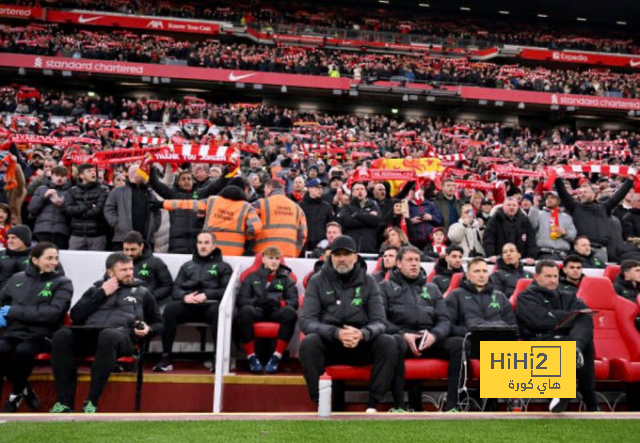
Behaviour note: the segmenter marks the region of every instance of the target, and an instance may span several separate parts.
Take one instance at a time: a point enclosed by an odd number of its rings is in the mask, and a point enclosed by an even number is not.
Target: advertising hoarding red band
[[[605,54],[576,51],[564,51],[543,49],[527,48],[521,51],[519,57],[524,59],[548,61],[568,63],[609,66],[623,67],[640,69],[640,56],[613,55]]]
[[[220,32],[220,25],[215,23],[195,20],[170,19],[151,17],[139,17],[127,15],[123,15],[99,13],[85,13],[51,10],[47,9],[45,15],[45,21],[52,23],[69,23],[81,25],[102,26],[135,29],[140,29],[170,32],[200,34],[215,35]]]
[[[32,7],[9,5],[0,5],[0,17],[6,18],[25,19],[41,19],[43,14],[43,9],[39,7]]]

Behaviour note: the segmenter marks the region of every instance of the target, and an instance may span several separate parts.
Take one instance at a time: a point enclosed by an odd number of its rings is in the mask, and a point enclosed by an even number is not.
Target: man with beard
[[[106,259],[107,278],[94,284],[73,307],[70,312],[72,326],[58,331],[53,337],[52,350],[52,366],[56,385],[58,401],[50,411],[54,413],[62,413],[73,412],[77,379],[76,357],[95,356],[91,368],[91,379],[88,396],[83,406],[83,413],[94,413],[98,411],[97,407],[100,397],[118,358],[134,353],[135,341],[149,335],[161,333],[163,328],[163,322],[156,303],[151,293],[133,278],[133,261],[123,252],[114,252]]]
[[[396,265],[396,259],[399,248],[398,247],[390,245],[385,247],[382,253],[382,259],[380,263],[380,269],[372,274],[377,283],[382,283],[384,280],[388,272],[394,269]]]
[[[573,245],[575,254],[582,259],[584,268],[589,268],[604,269],[606,266],[606,262],[603,262],[596,252],[592,249],[590,240],[585,236],[578,236],[574,241]]]
[[[325,228],[329,222],[333,219],[333,210],[331,204],[322,199],[324,185],[319,179],[312,179],[307,182],[307,191],[299,205],[306,217],[308,229],[308,236],[306,246],[306,251],[313,251],[325,237]]]
[[[431,282],[437,286],[441,293],[444,293],[448,290],[453,274],[463,272],[462,264],[463,256],[463,249],[459,246],[449,246],[446,251],[446,255],[438,260],[435,266],[435,270],[436,274],[433,278]]]
[[[404,246],[398,253],[396,268],[391,271],[390,280],[382,283],[380,288],[387,317],[387,333],[393,334],[400,349],[400,360],[405,355],[415,358],[443,358],[449,361],[448,374],[448,392],[445,410],[450,411],[458,407],[458,388],[461,382],[461,370],[463,359],[463,337],[449,337],[451,323],[449,311],[440,291],[435,285],[426,281],[426,275],[420,264],[421,252],[413,246]],[[404,393],[402,383],[393,389],[395,403],[400,403]],[[404,380],[404,364],[400,364],[403,375],[396,380]],[[412,405],[415,409],[419,405]]]
[[[378,404],[392,385],[396,376],[399,352],[393,336],[385,334],[385,313],[378,286],[374,279],[366,273],[367,269],[365,261],[358,256],[355,242],[351,237],[342,236],[335,239],[331,246],[331,256],[320,272],[309,281],[300,319],[300,329],[306,336],[300,344],[300,359],[311,400],[318,404],[319,398],[319,377],[324,373],[326,365],[341,363],[352,365],[362,365],[373,364],[370,383],[367,413],[375,413]]]
[[[581,258],[573,254],[567,256],[563,261],[563,267],[560,271],[560,283],[557,290],[560,292],[576,295],[579,289],[579,286],[584,276],[583,271],[583,262]]]
[[[352,195],[351,202],[342,207],[337,217],[338,221],[343,227],[345,235],[352,237],[356,243],[359,252],[366,253],[378,253],[377,236],[378,230],[382,221],[382,217],[377,203],[373,200],[367,198],[367,189],[365,183],[359,182],[353,184],[351,189]]]
[[[508,243],[503,246],[501,256],[496,263],[496,268],[490,278],[490,281],[496,290],[500,291],[508,297],[512,295],[519,279],[526,278],[532,278],[532,275],[524,270],[524,267],[521,263],[521,256],[513,243]]]
[[[181,266],[174,285],[172,300],[166,307],[163,313],[165,326],[162,336],[163,353],[160,361],[153,369],[157,372],[168,372],[173,370],[171,354],[178,324],[190,322],[204,322],[211,325],[213,341],[216,344],[219,306],[232,274],[232,268],[228,263],[224,262],[221,250],[217,247],[215,234],[209,232],[203,232],[198,235],[197,242],[197,250],[193,255],[192,259]]]

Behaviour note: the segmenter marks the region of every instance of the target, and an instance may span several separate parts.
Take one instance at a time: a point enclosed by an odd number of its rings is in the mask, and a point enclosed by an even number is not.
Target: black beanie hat
[[[20,239],[24,243],[26,247],[30,247],[32,240],[32,232],[27,225],[19,225],[10,229],[7,233],[7,235],[14,235]]]

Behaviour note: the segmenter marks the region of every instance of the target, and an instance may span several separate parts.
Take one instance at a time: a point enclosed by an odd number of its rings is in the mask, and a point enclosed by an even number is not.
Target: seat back
[[[583,300],[589,308],[599,312],[593,317],[594,325],[594,342],[596,354],[596,358],[621,359],[630,359],[629,351],[621,333],[620,322],[620,314],[616,312],[616,306],[619,298],[616,294],[610,279],[603,277],[587,277],[583,278],[578,291],[577,296]]]
[[[616,300],[616,315],[620,331],[630,355],[631,361],[636,362],[640,362],[640,331],[637,330],[635,326],[635,320],[640,314],[640,295],[638,298],[639,303],[635,303],[625,298],[618,296]]]
[[[382,268],[383,257],[381,257],[377,259],[375,266],[371,274],[375,273],[381,270]]]
[[[533,280],[531,279],[525,278],[521,278],[523,279],[519,279],[512,295],[509,300],[514,310],[516,309],[518,295],[526,289],[527,289],[530,284],[531,284]]]
[[[432,280],[436,275],[436,271],[435,266],[434,267],[427,277],[427,282],[431,282]]]
[[[243,283],[246,278],[254,272],[258,271],[262,265],[262,255],[258,253],[255,257],[254,261],[250,267],[243,271],[240,277],[240,283]],[[297,277],[292,271],[290,275],[292,280],[297,283]],[[285,257],[282,257],[280,261],[281,264],[286,265]]]
[[[451,292],[459,287],[461,282],[464,277],[464,273],[462,272],[458,272],[453,274],[448,288],[443,297],[447,297]]]
[[[605,268],[603,276],[607,278],[613,283],[614,283],[617,276],[620,272],[620,266],[618,265],[609,265]]]

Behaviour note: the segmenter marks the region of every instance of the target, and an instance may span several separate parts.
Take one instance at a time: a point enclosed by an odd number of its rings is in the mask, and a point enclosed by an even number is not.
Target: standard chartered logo
[[[135,75],[144,75],[144,67],[137,65],[128,65],[117,63],[109,63],[89,61],[64,60],[48,59],[46,60],[41,57],[34,58],[34,68],[53,69],[75,71],[80,71],[104,73]]]
[[[34,62],[34,67],[39,68],[41,68],[43,65],[43,61],[41,57],[37,57]]]

